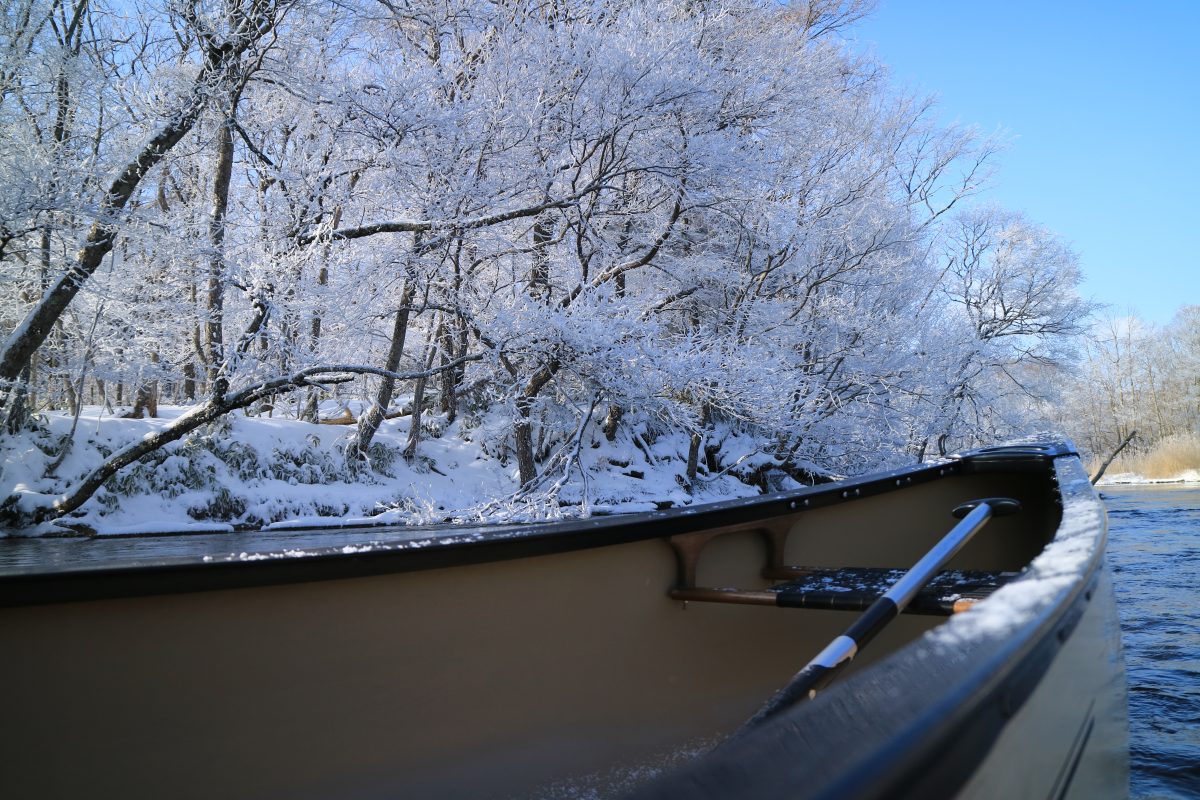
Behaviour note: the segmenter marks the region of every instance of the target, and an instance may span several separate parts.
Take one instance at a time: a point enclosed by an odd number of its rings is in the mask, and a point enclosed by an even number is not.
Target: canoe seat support
[[[668,542],[675,552],[678,568],[677,587],[684,589],[695,588],[697,566],[701,553],[710,542],[721,536],[735,531],[727,529],[675,535],[669,538]],[[760,528],[755,531],[763,536],[767,546],[768,562],[764,571],[776,569],[784,569],[784,552],[789,528],[775,529]]]
[[[901,569],[854,567],[841,568],[789,567],[766,568],[763,576],[786,581],[764,589],[752,590],[717,588],[681,587],[670,591],[671,597],[678,600],[776,606],[780,607],[845,611],[863,611],[884,594],[907,570]],[[947,616],[966,610],[1015,577],[1019,573],[953,570],[946,570],[938,573],[918,592],[905,610],[910,613]]]

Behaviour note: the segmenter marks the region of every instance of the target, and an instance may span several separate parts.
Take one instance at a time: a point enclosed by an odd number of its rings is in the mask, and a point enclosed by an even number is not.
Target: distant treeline
[[[1199,467],[1200,463],[1190,463],[1187,454],[1200,452],[1196,443],[1200,435],[1200,305],[1182,307],[1168,326],[1158,326],[1134,317],[1112,317],[1097,326],[1095,336],[1087,341],[1077,379],[1063,407],[1063,424],[1081,447],[1099,458],[1107,455],[1134,430],[1136,435],[1122,459],[1136,471],[1166,472]]]

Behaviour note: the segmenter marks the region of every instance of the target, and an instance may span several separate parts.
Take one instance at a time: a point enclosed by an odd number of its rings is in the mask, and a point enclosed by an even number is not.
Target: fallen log
[[[336,417],[316,420],[318,424],[327,425],[355,425],[358,421],[351,413],[348,409],[343,409],[342,414]],[[411,408],[406,407],[401,409],[395,410],[387,413],[383,419],[388,420],[411,415]]]
[[[1095,485],[1116,457],[1130,442],[1136,434],[1136,430],[1130,432],[1130,433],[1109,456],[1102,464],[1096,474],[1090,480],[1091,484]]]

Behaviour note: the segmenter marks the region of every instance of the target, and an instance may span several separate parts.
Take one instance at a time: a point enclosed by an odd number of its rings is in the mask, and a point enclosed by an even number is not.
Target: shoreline
[[[1179,475],[1169,478],[1150,478],[1133,473],[1121,473],[1103,478],[1096,484],[1097,488],[1109,486],[1148,486],[1171,485],[1200,485],[1200,472],[1193,470],[1189,470]]]

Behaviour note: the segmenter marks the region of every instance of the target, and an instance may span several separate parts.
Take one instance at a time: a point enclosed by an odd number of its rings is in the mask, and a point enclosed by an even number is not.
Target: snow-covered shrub
[[[190,447],[186,441],[183,446],[154,453],[115,475],[106,482],[102,492],[112,498],[108,502],[114,504],[119,501],[115,498],[139,494],[153,494],[165,497],[175,497],[187,491],[206,491],[215,489],[218,472],[218,460],[206,449],[193,443]]]
[[[377,440],[372,442],[368,449],[367,458],[372,471],[389,476],[393,476],[393,468],[402,454],[401,448]]]
[[[335,482],[341,479],[345,471],[344,462],[333,457],[329,452],[310,446],[301,448],[276,448],[272,450],[268,474],[271,478],[294,484],[319,484]]]
[[[189,507],[187,512],[190,517],[199,521],[232,522],[238,521],[245,515],[248,504],[246,498],[235,494],[225,486],[219,486],[202,504]]]

